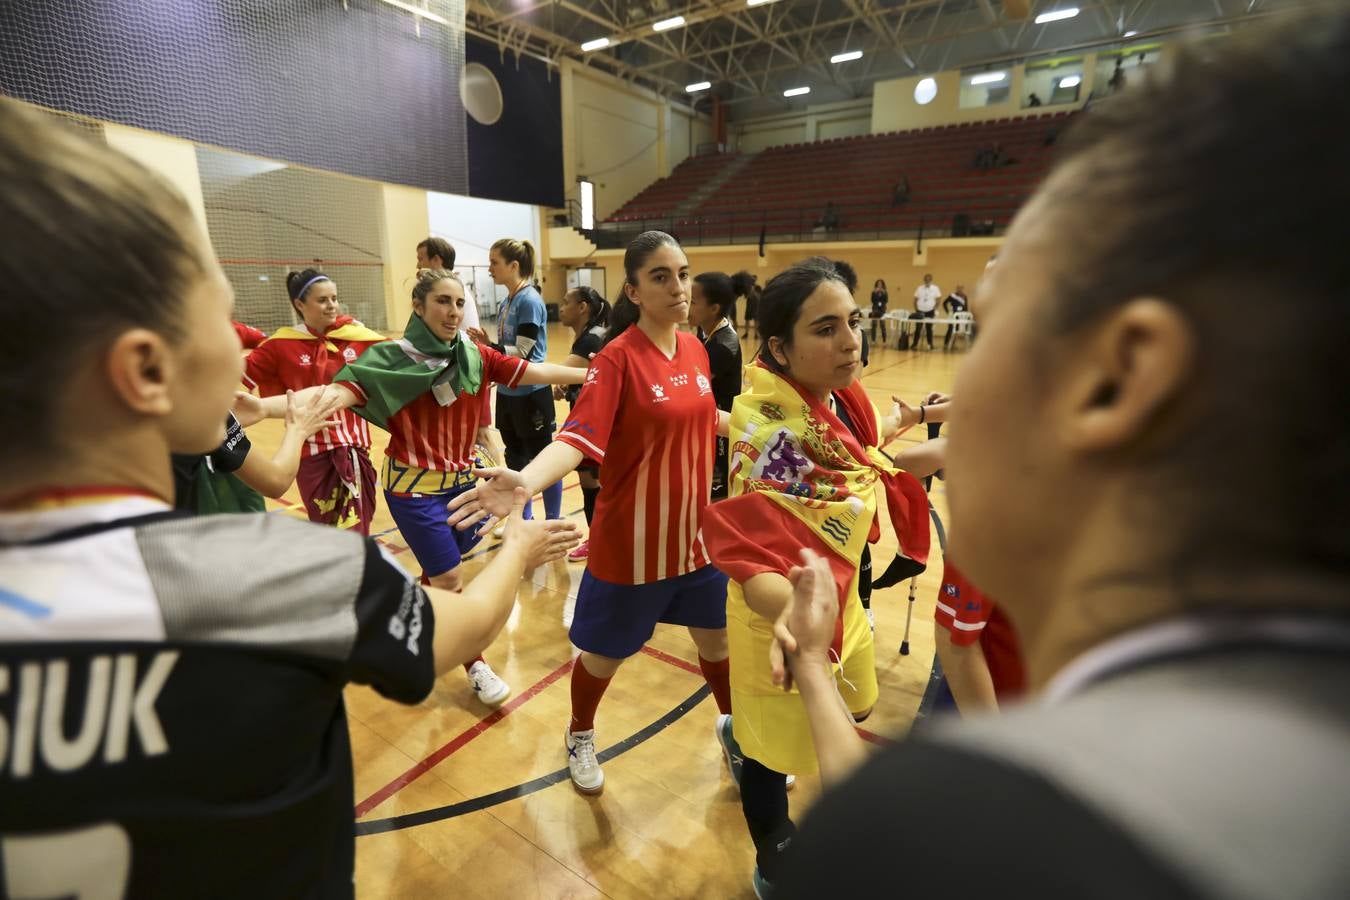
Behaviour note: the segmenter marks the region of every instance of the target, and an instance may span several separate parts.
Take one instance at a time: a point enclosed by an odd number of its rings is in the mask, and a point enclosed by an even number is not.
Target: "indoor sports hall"
[[[773,898],[1007,891],[1047,897],[1347,897],[1350,622],[1344,379],[1331,374],[1345,337],[1343,229],[1350,18],[1343,3],[1251,0],[6,0],[0,10],[0,327],[5,349],[0,490],[0,900],[163,897]]]

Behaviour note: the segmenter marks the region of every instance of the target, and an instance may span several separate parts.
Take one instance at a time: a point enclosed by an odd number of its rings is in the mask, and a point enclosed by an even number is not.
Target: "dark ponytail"
[[[609,325],[610,305],[599,292],[590,287],[581,286],[572,290],[589,309],[589,316],[585,328],[589,330],[598,326],[605,326]]]
[[[608,316],[608,329],[604,344],[611,342],[640,319],[640,309],[626,294],[626,285],[638,286],[639,272],[652,254],[662,246],[681,247],[673,236],[661,231],[648,231],[642,233],[630,243],[625,253],[624,262],[626,277],[625,283]]]

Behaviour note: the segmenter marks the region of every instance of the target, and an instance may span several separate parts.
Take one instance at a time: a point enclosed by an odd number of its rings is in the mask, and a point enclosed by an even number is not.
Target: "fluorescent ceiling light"
[[[703,81],[687,85],[685,89],[687,93],[693,93],[706,90],[711,87],[711,82],[707,81]]]
[[[411,13],[416,16],[422,18],[435,22],[442,25],[449,26],[450,22],[446,19],[440,16],[401,0],[382,0],[387,4]]]
[[[783,92],[783,96],[789,98],[809,94],[812,88],[805,86],[799,87],[788,89]]]
[[[1076,17],[1080,10],[1076,7],[1069,7],[1051,11],[1039,15],[1034,19],[1035,24],[1044,24],[1071,18]]]
[[[1130,30],[1125,32],[1123,36],[1126,38],[1132,37],[1140,33],[1136,30]]]
[[[662,32],[685,25],[686,19],[682,16],[675,16],[670,18],[656,22],[652,25],[652,29],[657,32]]]
[[[833,64],[838,64],[859,59],[863,57],[863,51],[856,50],[833,55],[829,61]]]
[[[609,46],[611,42],[609,37],[602,37],[585,42],[581,44],[582,51],[587,52],[602,49]]]
[[[1079,86],[1081,82],[1081,77],[1078,75],[1071,75],[1063,78],[1058,82],[1058,86],[1062,88],[1071,88]]]
[[[1001,82],[1006,78],[1006,72],[1000,71],[981,74],[972,77],[970,81],[970,85],[980,85]]]
[[[747,6],[752,7],[769,4],[770,3],[777,2],[777,0],[747,0]]]

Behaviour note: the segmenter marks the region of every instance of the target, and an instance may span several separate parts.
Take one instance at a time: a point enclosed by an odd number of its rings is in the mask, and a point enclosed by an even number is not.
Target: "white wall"
[[[531,241],[539,249],[539,214],[536,206],[433,192],[427,192],[427,212],[430,234],[447,239],[456,249],[456,267],[472,265],[487,266],[490,246],[498,239],[507,237]]]

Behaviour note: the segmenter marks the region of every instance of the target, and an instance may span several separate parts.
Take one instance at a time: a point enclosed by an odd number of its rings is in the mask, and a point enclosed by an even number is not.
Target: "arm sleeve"
[[[588,371],[585,383],[569,416],[557,438],[580,451],[589,459],[602,463],[613,426],[615,415],[621,404],[626,366],[620,354],[602,352],[593,361]]]
[[[273,348],[269,345],[253,349],[245,359],[244,374],[245,385],[256,389],[259,395],[264,397],[284,394],[286,388],[281,384]]]
[[[251,442],[233,414],[228,414],[227,418],[225,439],[221,446],[209,455],[213,471],[228,473],[236,471],[242,466],[251,448]]]
[[[994,610],[994,603],[975,588],[949,563],[944,562],[944,571],[936,602],[935,613],[935,624],[950,633],[952,643],[957,646],[968,646],[978,642]]]
[[[570,352],[574,355],[584,358],[588,360],[601,350],[603,343],[599,335],[587,332],[574,342]]]
[[[539,340],[541,329],[539,325],[533,322],[523,321],[517,325],[514,345],[521,357],[528,359]],[[522,316],[526,311],[522,309]]]
[[[412,577],[387,555],[373,538],[365,540],[365,567],[356,600],[357,632],[347,666],[347,677],[352,682],[369,685],[385,697],[405,703],[418,703],[429,694],[435,681],[433,650],[434,616],[428,597]]]
[[[875,895],[877,886],[903,884],[905,894],[970,897],[1181,898],[1198,898],[1201,894],[1109,819],[1034,772],[984,754],[912,738],[877,755],[845,783],[827,792],[810,812],[787,853],[773,895],[776,900]]]
[[[266,335],[259,330],[238,322],[232,322],[233,326],[241,342],[241,346],[245,349],[252,350],[256,348],[266,339]]]
[[[519,357],[509,357],[488,346],[478,345],[483,361],[485,381],[515,387],[519,384],[520,379],[528,367],[526,360]]]

